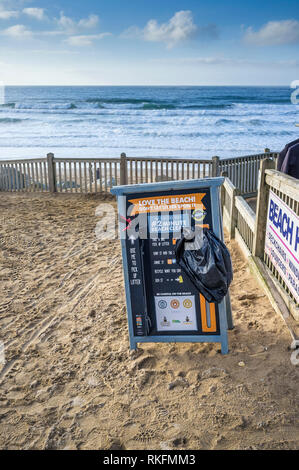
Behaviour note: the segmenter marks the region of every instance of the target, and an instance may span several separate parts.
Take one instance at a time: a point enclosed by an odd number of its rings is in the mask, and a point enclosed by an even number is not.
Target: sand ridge
[[[2,194],[0,198],[1,223],[0,232],[0,339],[5,345],[5,363],[0,374],[0,449],[293,449],[298,448],[298,368],[290,363],[290,335],[282,319],[278,317],[251,274],[234,241],[227,243],[232,255],[235,277],[231,290],[235,329],[229,333],[230,354],[222,357],[219,344],[145,344],[133,353],[129,349],[120,247],[119,240],[98,241],[95,236],[95,226],[99,219],[94,212],[101,202],[115,203],[111,197],[68,195]]]

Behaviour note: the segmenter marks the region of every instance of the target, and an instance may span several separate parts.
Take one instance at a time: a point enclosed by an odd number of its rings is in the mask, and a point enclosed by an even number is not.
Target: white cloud
[[[72,18],[65,16],[63,12],[61,12],[60,17],[57,21],[59,27],[66,31],[66,33],[70,34],[74,34],[79,31],[82,30],[87,29],[91,29],[97,26],[99,21],[99,19],[97,15],[90,14],[88,18],[83,18],[77,22],[72,19]]]
[[[65,16],[63,12],[60,13],[60,17],[57,21],[58,25],[62,28],[66,30],[73,30],[75,26],[75,22],[70,18]]]
[[[271,21],[261,27],[261,29],[255,32],[251,26],[246,30],[244,38],[246,43],[257,45],[273,45],[294,44],[299,43],[299,21],[291,19],[289,20],[275,21]]]
[[[270,61],[266,60],[261,61],[243,58],[217,57],[191,57],[160,59],[153,59],[152,62],[163,64],[175,65],[200,66],[213,66],[234,67],[241,68],[245,66],[258,67],[256,68],[266,67],[264,68],[275,67],[284,67],[295,68],[299,67],[299,60],[280,60],[276,61],[274,60]]]
[[[28,37],[27,38],[32,36],[32,32],[23,25],[18,24],[10,27],[2,31],[1,34],[7,36],[14,38],[19,38],[19,39]]]
[[[88,17],[75,21],[71,18],[66,16],[61,11],[59,19],[54,19],[54,21],[58,27],[52,30],[45,30],[33,32],[25,26],[21,24],[15,25],[1,31],[0,34],[6,36],[13,38],[18,38],[52,36],[63,36],[67,38],[63,41],[72,46],[90,46],[95,41],[111,35],[111,33],[106,32],[100,33],[94,32],[87,34],[87,30],[92,30],[99,24],[99,19],[97,15],[91,14]],[[23,14],[39,20],[47,19],[44,8],[25,8],[22,10]]]
[[[24,8],[23,11],[23,13],[38,20],[42,20],[45,19],[45,13],[43,8]]]
[[[72,46],[88,46],[92,45],[93,41],[99,39],[103,39],[104,37],[111,36],[111,33],[99,33],[101,34],[89,35],[79,35],[71,36],[65,40],[66,43]]]
[[[6,10],[2,7],[0,5],[0,19],[6,20],[9,19],[18,17],[19,13],[18,11],[12,10]]]
[[[97,15],[91,14],[86,18],[83,18],[78,21],[74,21],[72,18],[65,16],[63,12],[60,12],[60,17],[57,21],[60,29],[56,33],[64,34],[69,36],[64,42],[71,46],[90,46],[95,41],[111,35],[111,33],[107,32],[91,34],[81,34],[85,31],[95,29],[99,22],[99,18]]]
[[[80,27],[88,29],[91,29],[97,26],[99,22],[99,18],[97,15],[91,14],[88,18],[84,19],[81,19],[78,24],[79,26]]]
[[[125,33],[126,36],[139,36],[146,41],[155,42],[163,42],[170,48],[176,45],[176,44],[189,38],[197,31],[197,26],[194,24],[192,12],[188,10],[183,10],[175,13],[175,14],[168,22],[160,24],[155,19],[149,20],[144,29],[140,29],[136,27],[129,28]]]

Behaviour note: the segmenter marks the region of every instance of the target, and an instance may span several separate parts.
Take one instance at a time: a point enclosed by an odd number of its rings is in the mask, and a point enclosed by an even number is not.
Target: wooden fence
[[[4,161],[0,161],[0,191],[49,191],[49,175],[47,159],[35,159],[33,160]]]
[[[265,252],[265,239],[269,198],[269,190],[273,191],[283,202],[299,216],[299,180],[294,179],[275,170],[275,162],[271,159],[265,159],[260,163],[260,167],[258,181],[258,191],[256,205],[256,211],[255,213],[248,203],[240,194],[240,190],[226,177],[221,190],[221,199],[223,211],[223,223],[228,232],[231,239],[234,237],[241,247],[245,255],[259,260],[274,283],[288,308],[296,319],[298,318],[298,310],[299,306],[295,299],[269,257]]]
[[[246,195],[248,197],[256,195],[258,186],[258,177],[261,161],[268,157],[275,162],[279,154],[276,152],[272,152],[268,151],[268,152],[255,155],[239,157],[237,158],[220,160],[219,163],[220,173],[225,174],[242,195]]]
[[[0,161],[0,191],[16,192],[20,191],[31,192],[94,193],[108,192],[112,186],[129,184],[148,183],[160,181],[196,179],[222,175],[226,177],[221,191],[221,200],[223,211],[223,222],[228,231],[230,238],[235,238],[247,256],[258,260],[265,268],[279,291],[290,311],[299,317],[299,307],[291,293],[269,258],[265,253],[265,237],[268,202],[270,189],[299,216],[299,181],[275,171],[275,164],[278,154],[265,151],[265,153],[231,159],[222,159],[215,157],[210,160],[155,158],[128,158],[123,153],[119,159],[66,159],[56,158],[50,153],[43,159],[8,161]],[[256,213],[244,198],[257,195]]]
[[[222,160],[218,157],[214,157],[210,160],[167,158],[129,158],[123,153],[119,159],[95,159],[55,158],[51,152],[43,159],[0,161],[0,191],[50,192],[89,193],[95,193],[108,192],[112,186],[172,180],[180,180],[195,179],[218,176],[223,173],[227,175],[242,195],[251,195],[257,193],[258,171],[260,161],[267,157],[274,160],[278,154],[267,152],[262,154]]]

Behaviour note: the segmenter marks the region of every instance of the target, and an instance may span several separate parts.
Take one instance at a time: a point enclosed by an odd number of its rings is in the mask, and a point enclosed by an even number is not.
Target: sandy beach
[[[235,329],[229,332],[230,354],[222,357],[219,344],[145,344],[136,352],[130,352],[129,347],[120,247],[119,240],[98,241],[95,236],[95,226],[99,219],[95,214],[97,206],[104,201],[116,205],[112,197],[71,195],[23,194],[2,194],[0,198],[1,225],[0,230],[0,339],[5,345],[0,371],[0,449],[299,449],[298,409],[298,369],[291,362],[291,337],[282,319],[275,313],[268,300],[251,274],[235,241],[227,242],[233,261],[235,279],[231,288],[231,295]]]

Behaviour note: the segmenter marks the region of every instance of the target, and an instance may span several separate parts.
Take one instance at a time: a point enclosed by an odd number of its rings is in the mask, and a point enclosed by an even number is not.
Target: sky
[[[281,1],[253,0],[246,2],[223,0],[204,1],[200,0],[82,0],[0,0],[0,81],[7,85],[245,85],[290,86],[291,82],[299,79],[299,15],[298,0]]]

